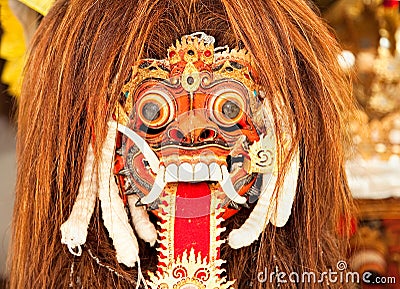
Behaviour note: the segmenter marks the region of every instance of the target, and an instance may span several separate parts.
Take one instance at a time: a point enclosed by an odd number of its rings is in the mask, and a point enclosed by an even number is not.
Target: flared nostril
[[[183,142],[185,140],[185,136],[183,132],[178,128],[174,127],[176,128],[170,128],[168,131],[168,137],[173,140],[179,143]]]
[[[180,144],[192,144],[213,141],[217,138],[218,134],[217,130],[210,126],[201,128],[191,128],[185,127],[183,128],[175,125],[167,129],[167,136],[169,140]]]
[[[202,129],[199,135],[198,139],[200,142],[209,141],[215,140],[215,139],[217,136],[217,131],[215,129],[209,128],[206,128]]]

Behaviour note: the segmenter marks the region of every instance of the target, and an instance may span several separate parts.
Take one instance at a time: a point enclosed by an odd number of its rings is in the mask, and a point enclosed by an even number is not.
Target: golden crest
[[[182,36],[181,41],[177,40],[175,46],[172,45],[168,50],[168,60],[171,65],[173,65],[181,61],[189,63],[193,63],[198,61],[202,61],[208,65],[212,64],[214,61],[214,47],[213,43],[204,43],[204,40],[200,40],[196,37],[188,36]]]
[[[220,278],[219,276],[223,271],[223,269],[217,269],[209,264],[206,260],[206,258],[202,259],[200,253],[196,257],[193,248],[188,255],[186,250],[180,259],[179,257],[174,263],[170,263],[161,274],[158,270],[156,274],[149,272],[150,281],[146,284],[152,289],[216,289],[214,288],[228,289],[233,288],[234,281],[226,281],[226,277]],[[216,260],[218,267],[221,266],[224,261],[220,260]]]

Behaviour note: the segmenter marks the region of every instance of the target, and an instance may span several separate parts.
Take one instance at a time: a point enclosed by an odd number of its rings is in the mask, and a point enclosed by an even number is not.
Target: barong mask
[[[153,245],[157,238],[156,228],[149,220],[146,211],[150,210],[159,217],[158,241],[159,261],[157,274],[149,273],[150,279],[146,284],[151,288],[230,288],[233,282],[221,277],[223,260],[219,256],[223,228],[220,223],[234,214],[242,207],[253,209],[249,217],[241,227],[229,233],[228,244],[235,249],[250,245],[257,239],[269,221],[277,226],[283,226],[289,217],[296,189],[298,169],[298,154],[294,156],[282,188],[274,195],[277,175],[276,141],[273,128],[274,122],[263,96],[250,54],[244,49],[214,48],[214,38],[203,33],[195,33],[184,37],[168,50],[167,58],[163,60],[145,59],[134,65],[132,72],[123,89],[104,147],[99,179],[98,193],[105,225],[114,244],[119,262],[131,267],[139,260],[138,245],[124,207],[129,207],[131,222],[138,236]],[[78,255],[86,239],[87,229],[97,192],[96,186],[83,181],[70,218],[62,227],[62,242],[68,245],[71,252]],[[89,173],[93,152],[89,149],[84,176]],[[78,217],[79,209],[85,208],[85,217]],[[115,165],[111,173],[109,166],[113,159]],[[117,181],[109,180],[113,172]]]
[[[226,203],[245,204],[247,200],[243,196],[254,183],[258,173],[271,172],[274,162],[274,143],[272,127],[267,127],[255,80],[257,76],[250,64],[250,58],[245,49],[228,51],[224,48],[221,53],[216,53],[212,44],[191,36],[185,37],[168,51],[168,60],[143,60],[133,68],[132,79],[125,85],[119,112],[119,121],[147,143],[156,156],[146,157],[129,136],[122,139],[122,145],[118,152],[124,165],[124,170],[117,172],[125,176],[120,182],[126,194],[136,193],[141,197],[140,204],[150,204],[150,208],[157,208],[158,198],[167,183],[181,182],[194,183],[205,182],[219,184],[220,198],[227,197]],[[261,142],[268,136],[268,147],[258,151],[250,150],[251,146]]]

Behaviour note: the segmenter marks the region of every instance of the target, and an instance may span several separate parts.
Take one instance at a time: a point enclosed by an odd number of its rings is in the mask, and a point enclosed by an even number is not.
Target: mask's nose
[[[192,144],[206,142],[215,140],[218,136],[218,126],[211,121],[205,117],[203,112],[194,110],[179,116],[177,120],[170,124],[167,129],[167,137],[170,139],[182,144]]]

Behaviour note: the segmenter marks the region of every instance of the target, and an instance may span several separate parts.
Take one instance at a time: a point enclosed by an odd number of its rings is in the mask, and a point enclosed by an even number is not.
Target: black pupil
[[[143,106],[142,113],[143,115],[147,120],[152,121],[156,120],[160,115],[160,110],[159,106],[155,103],[153,103],[149,102],[151,103],[147,103]]]
[[[231,101],[227,101],[222,107],[222,112],[227,118],[232,119],[236,118],[239,114],[240,113],[240,109],[238,105],[235,103]]]

